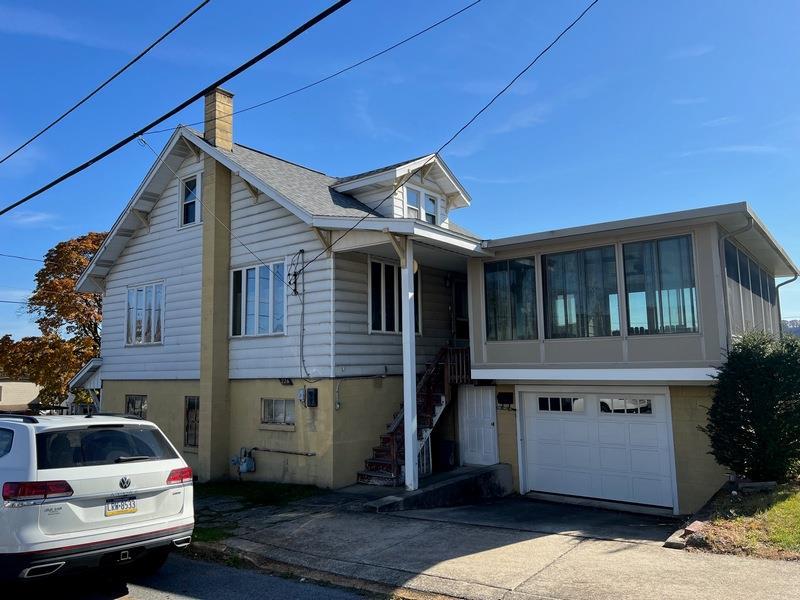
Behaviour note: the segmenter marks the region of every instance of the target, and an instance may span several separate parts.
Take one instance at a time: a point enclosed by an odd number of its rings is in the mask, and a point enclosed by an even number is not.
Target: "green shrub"
[[[745,335],[734,344],[716,377],[714,398],[710,408],[708,425],[702,429],[710,438],[713,455],[720,464],[729,468],[734,472],[756,481],[785,481],[792,476],[800,456],[800,338],[789,336],[779,339],[762,332],[752,332]]]

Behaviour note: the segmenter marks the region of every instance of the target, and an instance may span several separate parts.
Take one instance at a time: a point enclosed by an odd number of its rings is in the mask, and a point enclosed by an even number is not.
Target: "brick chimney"
[[[206,141],[220,149],[230,152],[233,146],[233,133],[232,128],[233,114],[233,94],[221,88],[216,88],[205,96],[204,121],[205,119],[204,136]]]

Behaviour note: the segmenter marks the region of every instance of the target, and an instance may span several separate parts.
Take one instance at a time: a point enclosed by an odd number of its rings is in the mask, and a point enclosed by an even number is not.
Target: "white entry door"
[[[461,385],[458,393],[460,455],[462,464],[481,465],[492,465],[499,463],[497,436],[496,417],[495,388],[490,386],[483,386]]]
[[[523,415],[525,491],[536,491],[668,507],[673,506],[673,463],[669,434],[668,405],[666,395],[629,393],[624,390],[600,391],[595,393],[544,390],[520,392]]]

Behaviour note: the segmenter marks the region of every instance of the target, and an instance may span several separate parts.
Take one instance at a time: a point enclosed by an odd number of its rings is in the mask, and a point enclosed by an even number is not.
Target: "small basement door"
[[[496,417],[495,388],[490,386],[461,385],[458,392],[459,436],[460,456],[462,464],[473,465],[492,465],[499,463]]]
[[[520,429],[523,436],[522,457],[524,464],[524,490],[594,498],[666,507],[673,507],[674,472],[670,433],[669,407],[666,395],[605,392],[589,393],[521,390],[522,421]]]

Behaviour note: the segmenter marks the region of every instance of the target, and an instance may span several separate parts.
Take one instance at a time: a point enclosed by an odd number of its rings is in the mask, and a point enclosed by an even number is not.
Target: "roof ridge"
[[[434,153],[428,153],[423,155],[376,168],[350,175],[336,178],[336,184],[356,180],[371,175],[378,174],[385,171],[420,160],[427,157],[429,157]]]

